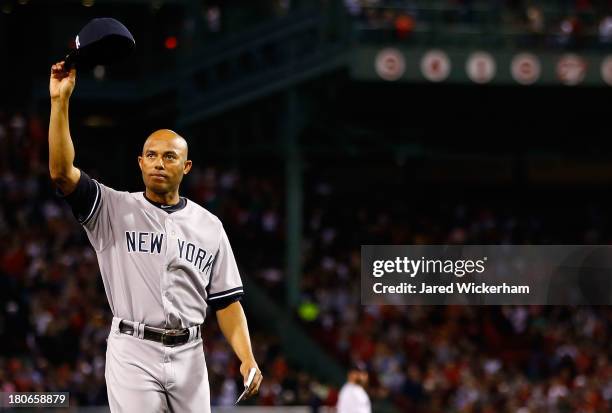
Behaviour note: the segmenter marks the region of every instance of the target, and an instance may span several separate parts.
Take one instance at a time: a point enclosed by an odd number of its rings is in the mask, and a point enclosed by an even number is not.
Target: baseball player
[[[113,316],[107,347],[105,376],[110,407],[113,412],[210,412],[209,386],[201,336],[201,327],[209,308],[216,312],[220,328],[241,362],[240,370],[246,384],[248,376],[254,377],[246,393],[247,398],[258,392],[262,377],[252,352],[246,318],[239,301],[244,293],[236,262],[226,234],[218,218],[195,203],[179,195],[179,185],[192,166],[186,141],[171,130],[158,130],[149,136],[138,159],[146,191],[132,193],[116,191],[92,179],[73,165],[75,155],[69,129],[69,100],[75,86],[76,70],[66,68],[63,61],[52,66],[50,80],[51,112],[49,130],[49,165],[51,178],[71,207],[76,218],[83,226],[96,253],[107,297]],[[113,154],[102,153],[101,157],[112,158]]]
[[[337,413],[371,413],[371,403],[368,395],[364,388],[368,382],[368,374],[366,366],[363,362],[355,362],[350,368],[348,373],[347,382],[342,387],[339,393],[337,405]]]

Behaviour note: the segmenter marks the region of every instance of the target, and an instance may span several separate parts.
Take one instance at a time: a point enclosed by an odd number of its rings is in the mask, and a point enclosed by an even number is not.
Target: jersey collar
[[[153,201],[146,197],[146,195],[143,191],[143,196],[149,203],[162,210],[168,213],[172,213],[181,210],[185,208],[187,204],[187,199],[183,197],[180,197],[179,201],[177,204],[173,205],[169,205],[163,204]]]

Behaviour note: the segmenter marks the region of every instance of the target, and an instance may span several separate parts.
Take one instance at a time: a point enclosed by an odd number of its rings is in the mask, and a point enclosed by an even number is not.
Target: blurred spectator
[[[608,44],[612,43],[612,16],[605,16],[601,21],[599,25],[599,36],[601,43]]]
[[[365,389],[368,382],[368,374],[365,364],[361,362],[357,362],[348,369],[347,381],[341,388],[338,396],[337,409],[337,413],[371,413],[371,405],[369,397]]]
[[[529,5],[527,8],[527,17],[529,25],[529,31],[535,34],[540,34],[544,32],[545,27],[544,22],[544,17],[541,8],[535,5]]]
[[[578,39],[581,34],[582,28],[581,22],[577,16],[573,15],[565,18],[561,21],[559,28],[559,32],[558,41],[560,45],[565,46],[571,47],[576,46]]]
[[[402,14],[395,18],[395,25],[396,35],[399,39],[403,39],[407,37],[414,29],[415,22],[413,18],[408,15]]]
[[[212,6],[206,9],[206,18],[207,26],[209,31],[215,33],[221,31],[221,9],[217,6]]]

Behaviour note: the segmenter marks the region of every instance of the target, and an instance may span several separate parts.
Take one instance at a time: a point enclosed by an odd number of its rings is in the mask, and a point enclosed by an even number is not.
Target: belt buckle
[[[174,342],[175,343],[168,342],[166,341],[168,337],[177,337],[182,334],[180,329],[169,329],[163,331],[161,337],[161,341],[164,346],[170,347],[174,347],[179,345],[178,343]]]

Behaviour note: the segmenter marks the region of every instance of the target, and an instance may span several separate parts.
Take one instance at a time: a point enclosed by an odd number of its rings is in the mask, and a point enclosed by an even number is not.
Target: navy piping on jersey
[[[150,203],[160,209],[168,213],[172,213],[180,210],[185,208],[187,204],[187,199],[183,197],[180,197],[178,203],[174,205],[169,205],[163,204],[153,201],[148,198],[144,192],[142,193],[143,197]]]
[[[92,207],[87,217],[81,222],[80,222],[82,225],[86,225],[87,223],[91,218],[94,214],[101,202],[101,198],[100,193],[101,191],[98,182],[95,180],[92,181],[95,183],[96,189],[96,193],[94,202]]]
[[[57,194],[65,199],[70,206],[75,217],[79,223],[85,225],[92,219],[102,202],[101,189],[98,183],[92,179],[84,172],[80,170],[80,177],[78,182],[72,193],[68,195],[64,195],[58,187]]]
[[[240,301],[244,295],[243,287],[237,287],[225,291],[213,294],[207,297],[206,302],[214,311],[218,311],[225,308],[231,304],[235,302]]]
[[[243,293],[243,287],[237,287],[222,292],[211,294],[208,296],[208,300],[213,300],[221,298],[240,293]]]
[[[211,271],[209,281],[206,290],[207,295],[206,302],[208,306],[212,308],[215,312],[223,309],[233,303],[241,300],[244,295],[244,291],[242,286],[211,294],[210,291],[212,284],[214,274],[214,270]],[[213,260],[213,270],[216,264],[219,252],[218,250]]]

